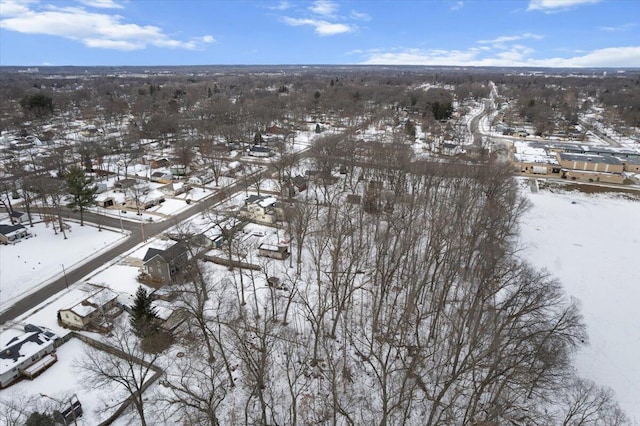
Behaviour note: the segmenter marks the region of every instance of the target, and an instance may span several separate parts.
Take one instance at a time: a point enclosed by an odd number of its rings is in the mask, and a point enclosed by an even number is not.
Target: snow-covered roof
[[[0,224],[0,234],[2,234],[8,237],[15,235],[16,235],[26,229],[23,225],[8,225]]]
[[[83,304],[81,301],[80,303],[72,307],[70,310],[78,316],[83,318],[88,316],[95,312],[97,309],[97,307],[87,304]]]
[[[108,303],[116,299],[118,296],[116,293],[107,288],[103,288],[86,299],[87,302],[98,306],[103,306]]]
[[[102,288],[88,297],[75,304],[75,305],[68,309],[69,310],[79,316],[84,318],[94,313],[99,308],[114,300],[118,297],[116,293],[107,288]]]
[[[272,206],[273,204],[277,202],[277,199],[274,197],[265,197],[260,200],[257,201],[257,204],[264,208]]]
[[[52,340],[42,333],[36,332],[30,332],[10,339],[0,350],[0,374],[4,374],[25,359],[29,358],[43,349],[54,344]]]

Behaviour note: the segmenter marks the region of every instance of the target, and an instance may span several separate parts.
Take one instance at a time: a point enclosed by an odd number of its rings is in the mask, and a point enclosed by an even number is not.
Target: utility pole
[[[144,230],[144,221],[142,217],[140,217],[141,230],[142,238],[143,242],[147,242],[146,241]]]
[[[64,265],[65,264],[61,264],[63,271],[64,278],[65,282],[66,288],[69,289],[68,278],[67,280],[66,271]]]
[[[122,220],[121,215],[121,211],[122,210],[118,209],[118,213],[121,230],[121,233],[124,233]]]

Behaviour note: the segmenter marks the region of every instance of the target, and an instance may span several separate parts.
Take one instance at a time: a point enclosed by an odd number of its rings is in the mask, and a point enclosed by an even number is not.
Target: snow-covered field
[[[521,233],[522,242],[526,248],[523,255],[535,266],[545,268],[560,280],[568,293],[582,301],[582,309],[591,343],[576,355],[576,366],[580,374],[614,390],[622,407],[634,421],[640,425],[640,369],[637,364],[640,357],[640,314],[638,308],[640,295],[640,201],[632,201],[611,195],[600,195],[571,192],[555,193],[545,190],[535,193],[528,193],[527,197],[533,206],[523,219]]]
[[[0,246],[0,310],[4,310],[19,298],[23,297],[53,279],[63,275],[63,266],[67,273],[80,263],[111,246],[126,237],[123,234],[106,229],[100,231],[95,227],[87,225],[81,227],[78,223],[66,222],[72,227],[67,233],[68,238],[65,240],[62,234],[55,235],[52,229],[43,223],[38,223],[32,228],[28,228],[34,237],[23,240],[14,245]]]

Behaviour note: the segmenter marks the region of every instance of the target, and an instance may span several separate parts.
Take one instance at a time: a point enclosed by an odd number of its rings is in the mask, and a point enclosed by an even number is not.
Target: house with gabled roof
[[[169,172],[160,171],[156,171],[151,174],[150,177],[151,182],[155,182],[164,184],[168,184],[172,182],[173,180],[173,175]]]
[[[282,220],[284,216],[284,212],[281,205],[275,197],[271,196],[266,196],[250,195],[245,201],[245,205],[239,210],[239,217],[250,220],[255,222],[269,225],[274,223],[278,220]]]
[[[94,329],[100,331],[107,331],[109,328],[106,321],[120,314],[122,311],[117,302],[117,294],[108,288],[101,288],[86,298],[76,303],[69,308],[58,310],[58,319],[62,324],[74,329]]]
[[[41,332],[29,332],[18,336],[14,337],[0,347],[0,388],[5,388],[22,377],[33,378],[57,361],[55,349],[54,341]]]
[[[14,210],[9,214],[10,222],[15,225],[18,224],[22,224],[25,219],[27,218],[25,213],[20,211]]]
[[[7,245],[7,244],[16,242],[24,238],[28,238],[31,235],[28,229],[24,226],[20,224],[10,225],[0,224],[0,243]]]
[[[163,284],[167,284],[175,282],[177,275],[186,265],[188,258],[188,251],[186,245],[181,242],[177,243],[166,249],[149,248],[143,259],[143,266],[144,272],[150,276],[154,280]]]

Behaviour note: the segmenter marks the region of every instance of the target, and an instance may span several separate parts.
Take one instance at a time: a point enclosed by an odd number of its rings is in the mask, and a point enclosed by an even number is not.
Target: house
[[[308,185],[307,179],[300,175],[296,176],[285,180],[283,187],[283,191],[284,195],[288,196],[292,196],[307,189]]]
[[[286,259],[289,255],[288,248],[287,246],[270,244],[263,243],[258,246],[258,255],[260,256],[267,257],[275,259],[282,260]]]
[[[237,173],[241,172],[244,168],[243,164],[238,161],[233,161],[229,163],[228,163],[225,168],[223,174],[224,176],[229,177],[235,177]]]
[[[126,190],[127,189],[132,188],[138,185],[138,181],[136,179],[130,178],[126,178],[120,180],[115,183],[114,184],[114,188],[118,189],[122,191]]]
[[[193,185],[203,186],[213,181],[214,179],[214,175],[212,171],[207,169],[202,171],[195,175],[189,178],[188,182]]]
[[[181,269],[186,265],[188,258],[188,251],[186,246],[182,242],[178,242],[165,250],[149,248],[143,259],[143,266],[144,272],[150,276],[154,280],[164,284],[176,282],[176,278]]]
[[[443,143],[440,148],[442,154],[445,155],[450,156],[454,156],[459,154],[462,153],[462,150],[460,146],[461,145],[449,143]]]
[[[187,317],[184,311],[173,304],[165,302],[161,300],[155,300],[153,303],[159,323],[160,327],[168,331],[175,330]]]
[[[80,301],[69,308],[58,310],[58,319],[64,325],[74,329],[86,330],[87,329],[95,329],[99,331],[108,331],[110,328],[108,321],[121,313],[122,309],[117,302],[117,294],[107,288],[101,288],[90,296]]]
[[[151,174],[150,179],[153,182],[165,184],[167,184],[171,183],[173,179],[173,175],[169,172],[157,171]]]
[[[179,164],[175,164],[170,166],[170,171],[173,175],[178,176],[185,176],[190,173],[190,167],[188,166],[183,165]]]
[[[20,224],[10,225],[0,224],[0,243],[6,245],[10,243],[13,243],[22,239],[30,237],[31,235],[28,229],[24,226]]]
[[[145,210],[162,203],[166,200],[165,199],[162,193],[158,191],[153,191],[146,195],[135,197],[130,197],[125,200],[124,205],[125,206],[132,209],[139,209]]]
[[[107,208],[111,207],[115,205],[115,198],[113,197],[96,197],[96,204],[98,207]]]
[[[249,156],[258,157],[269,157],[273,156],[273,151],[269,148],[264,146],[254,145],[249,150]]]
[[[27,218],[24,212],[16,211],[18,210],[14,210],[10,213],[9,217],[11,221],[11,223],[15,225],[18,224],[22,224],[24,220],[28,219]]]
[[[13,338],[1,346],[0,351],[0,388],[4,388],[16,381],[22,376],[32,379],[58,360],[55,354],[55,348],[54,341],[48,337],[44,333],[34,332],[28,332]]]
[[[240,217],[256,222],[267,224],[273,224],[278,220],[282,220],[284,217],[284,211],[279,205],[276,198],[272,196],[264,196],[250,195],[245,201],[245,206],[242,207],[239,212]]]
[[[95,183],[96,193],[99,194],[106,192],[108,190],[108,186],[107,184],[102,182]]]
[[[152,169],[162,168],[166,168],[170,166],[171,164],[169,160],[165,158],[159,158],[161,159],[156,159],[152,160],[150,165]]]
[[[338,178],[332,175],[330,171],[310,170],[306,170],[305,175],[311,180],[320,185],[332,185],[338,181]]]
[[[191,184],[187,184],[182,182],[178,182],[174,183],[170,183],[158,188],[158,191],[168,196],[173,197],[187,192],[191,190],[192,188]]]

